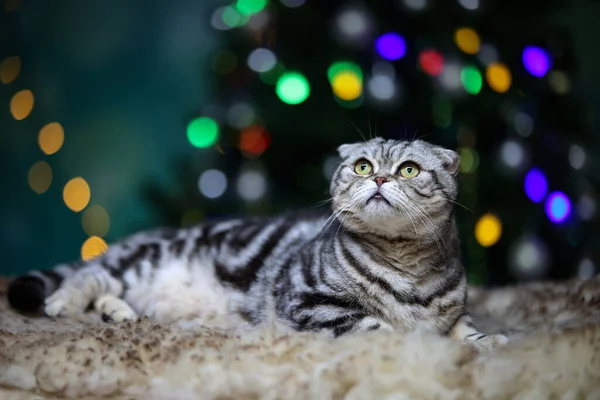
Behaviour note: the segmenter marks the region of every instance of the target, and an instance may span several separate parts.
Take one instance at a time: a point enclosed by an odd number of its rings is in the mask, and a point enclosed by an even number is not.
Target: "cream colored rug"
[[[486,292],[472,291],[470,297],[472,312],[480,328],[488,332],[505,332],[512,340],[508,345],[486,354],[478,354],[469,347],[445,338],[418,332],[406,334],[377,332],[331,340],[315,334],[283,332],[273,328],[249,332],[216,331],[189,323],[163,327],[148,320],[120,325],[105,324],[92,314],[84,322],[23,317],[7,309],[4,292],[7,282],[0,283],[0,399],[50,399],[67,397],[81,399],[109,398],[114,399],[389,399],[600,399],[600,276],[587,281],[572,281],[554,284],[535,284]]]

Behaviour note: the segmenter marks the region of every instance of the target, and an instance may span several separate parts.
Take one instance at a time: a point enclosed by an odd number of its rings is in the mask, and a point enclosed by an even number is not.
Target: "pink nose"
[[[378,187],[381,187],[383,183],[388,182],[388,180],[386,178],[382,177],[377,177],[373,179],[376,183]]]

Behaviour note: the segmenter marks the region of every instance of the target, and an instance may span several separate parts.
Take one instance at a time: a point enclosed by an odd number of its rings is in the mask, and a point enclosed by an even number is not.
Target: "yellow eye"
[[[355,165],[354,171],[359,175],[367,175],[371,173],[372,169],[372,164],[368,161],[363,159],[358,161]]]
[[[419,173],[420,171],[418,167],[415,164],[411,163],[404,163],[400,168],[399,172],[402,177],[407,178],[412,178],[416,177]]]

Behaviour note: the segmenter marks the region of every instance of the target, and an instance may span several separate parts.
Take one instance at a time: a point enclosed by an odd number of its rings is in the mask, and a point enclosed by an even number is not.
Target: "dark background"
[[[597,40],[600,36],[600,2],[590,0],[446,1],[419,0],[354,2],[308,0],[298,7],[285,6],[301,0],[270,1],[265,9],[230,30],[220,18],[224,6],[236,10],[236,3],[219,1],[76,0],[5,0],[0,15],[0,62],[16,55],[21,63],[16,77],[0,84],[0,166],[3,187],[0,203],[1,273],[12,274],[80,258],[82,245],[89,235],[99,235],[108,243],[141,229],[156,226],[190,224],[212,215],[267,215],[293,208],[311,208],[327,198],[327,177],[335,163],[335,148],[342,143],[362,140],[354,125],[365,135],[374,134],[389,138],[422,138],[479,158],[476,166],[460,174],[462,208],[457,208],[465,261],[472,282],[499,285],[521,280],[591,276],[600,264],[600,235],[596,207],[599,180],[600,62]],[[311,87],[310,96],[299,105],[286,105],[245,61],[252,50],[261,47],[270,49],[287,69],[304,73]],[[369,97],[367,86],[374,65],[384,60],[375,51],[374,40],[385,32],[396,32],[406,39],[407,53],[399,60],[389,61],[400,96],[394,101],[379,103]],[[437,49],[449,65],[474,65],[484,77],[480,93],[471,96],[461,88],[451,90],[419,67],[418,56],[426,49]],[[486,62],[479,54],[466,54],[457,48],[453,35],[461,26],[474,29],[511,73],[512,85],[506,93],[493,92],[485,78]],[[559,224],[549,221],[543,203],[533,203],[522,188],[526,173],[535,166],[545,173],[550,191],[563,191],[573,203],[569,217]],[[355,109],[334,97],[326,69],[337,60],[351,60],[361,67],[364,77],[364,102]],[[198,117],[209,117],[220,125],[216,146],[194,148],[187,137],[188,124]],[[82,177],[89,185],[92,197],[84,210],[74,213],[63,201],[63,187],[73,177]],[[534,77],[525,70],[521,58],[523,49],[531,44],[547,50],[553,66],[544,77]],[[347,9],[369,17],[372,30],[354,41],[343,37],[336,22]],[[478,219],[491,212],[502,222],[502,236],[490,247],[480,246],[474,232]],[[38,144],[39,131],[49,122],[59,122],[64,129],[64,144],[55,154],[45,155]],[[226,192],[214,199],[202,194],[198,182],[202,172],[220,170],[227,180]],[[27,183],[31,166],[40,161],[46,161],[52,170],[52,185],[39,195]],[[35,104],[25,118],[16,120],[9,106],[17,91],[31,90]],[[249,125],[265,140],[266,149],[250,154],[240,145]],[[516,145],[524,155],[521,163],[511,168],[501,156]],[[265,194],[249,201],[244,195],[264,182]],[[586,155],[583,164],[573,156],[573,144]],[[105,210],[110,222],[108,232],[99,206]],[[215,174],[208,184],[220,186]],[[410,7],[425,3],[423,11]]]

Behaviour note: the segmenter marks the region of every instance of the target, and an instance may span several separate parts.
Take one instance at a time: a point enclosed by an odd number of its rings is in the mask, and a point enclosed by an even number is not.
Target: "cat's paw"
[[[85,311],[85,306],[81,295],[78,291],[64,288],[58,290],[52,295],[45,299],[44,312],[47,317],[72,317],[81,314]]]
[[[475,347],[479,350],[488,351],[505,344],[509,341],[507,337],[501,334],[491,334],[475,333],[477,334],[472,334],[465,337],[464,342],[469,344]]]
[[[123,300],[113,295],[103,295],[94,302],[94,308],[102,317],[103,321],[108,322],[120,322],[133,320],[137,319],[137,315],[133,309]]]

